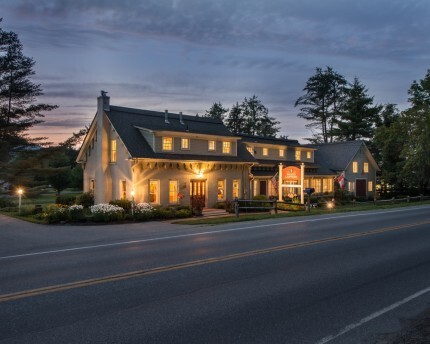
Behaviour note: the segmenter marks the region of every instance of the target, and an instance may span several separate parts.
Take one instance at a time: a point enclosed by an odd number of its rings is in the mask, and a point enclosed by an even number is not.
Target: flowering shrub
[[[46,206],[44,213],[40,215],[49,223],[56,223],[64,221],[66,221],[69,219],[69,215],[67,207],[65,207],[54,205],[48,205],[50,206]]]
[[[91,205],[90,210],[93,216],[94,221],[99,222],[108,222],[123,219],[124,212],[123,208],[115,205],[107,204],[98,204],[93,206],[92,207]]]
[[[83,209],[84,209],[83,205],[72,205],[68,207],[69,217],[71,221],[75,222],[79,221],[83,221],[85,218],[84,212]]]
[[[135,219],[140,220],[147,220],[154,217],[154,209],[150,204],[146,203],[139,203],[134,206],[134,215]]]

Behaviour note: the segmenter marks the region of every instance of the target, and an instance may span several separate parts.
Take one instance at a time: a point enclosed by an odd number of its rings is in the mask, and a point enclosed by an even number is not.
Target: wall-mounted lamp
[[[202,179],[204,176],[202,171],[200,171],[197,176],[198,178]]]

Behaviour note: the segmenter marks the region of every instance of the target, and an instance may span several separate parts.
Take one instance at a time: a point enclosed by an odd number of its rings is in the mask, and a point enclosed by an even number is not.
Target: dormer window
[[[247,148],[248,152],[252,155],[254,155],[254,152],[253,147],[247,146]]]
[[[222,153],[226,154],[230,154],[231,152],[231,142],[227,141],[224,141],[223,144]]]
[[[263,156],[268,156],[268,148],[263,148],[262,152]]]
[[[182,138],[181,141],[181,149],[184,150],[189,150],[190,148],[190,139],[188,138]]]
[[[296,150],[295,153],[295,160],[300,161],[301,159],[301,152],[300,150]]]
[[[165,151],[173,151],[173,137],[163,137],[162,142],[162,150]]]
[[[208,143],[208,150],[211,151],[215,151],[216,149],[216,142],[213,140],[209,140]]]
[[[284,149],[280,149],[279,152],[279,157],[284,157],[285,155],[285,150]]]
[[[311,151],[307,151],[306,154],[307,159],[311,159],[312,157],[312,152]]]

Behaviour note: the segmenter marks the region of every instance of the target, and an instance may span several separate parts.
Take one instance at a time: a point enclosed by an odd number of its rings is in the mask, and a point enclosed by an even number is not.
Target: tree
[[[361,139],[373,139],[375,127],[380,123],[379,113],[381,112],[382,106],[373,106],[373,97],[371,97],[367,94],[368,90],[355,76],[353,83],[349,87],[345,89],[345,99],[342,105],[342,110],[338,120],[336,121],[338,129],[334,129],[334,134],[339,141],[347,141]]]
[[[206,117],[208,117],[221,120],[222,121],[224,120],[224,116],[229,110],[230,109],[225,109],[220,102],[214,102],[210,109],[206,111],[205,116]]]
[[[256,95],[253,95],[250,99],[245,98],[241,106],[244,124],[243,127],[243,133],[245,134],[256,135],[266,137],[275,137],[277,132],[279,131],[279,127],[277,125],[281,123],[272,117],[269,117],[268,113],[268,109],[263,105]]]
[[[230,111],[228,115],[225,119],[224,122],[228,129],[233,133],[238,134],[244,132],[245,128],[244,125],[245,124],[242,112],[242,109],[240,105],[239,105],[237,101],[236,104],[232,106]]]
[[[328,66],[324,72],[321,68],[316,68],[315,74],[309,78],[303,90],[307,93],[296,100],[295,106],[301,106],[298,116],[310,122],[306,127],[312,129],[318,129],[314,135],[313,141],[332,142],[334,137],[334,132],[339,114],[343,104],[345,97],[347,82],[345,78]]]
[[[35,62],[32,58],[27,57],[23,55],[23,47],[17,35],[13,32],[7,32],[0,28],[0,74],[0,162],[7,162],[13,155],[17,151],[26,149],[26,147],[40,143],[43,138],[30,139],[27,134],[28,130],[35,125],[42,122],[43,112],[55,109],[58,106],[45,104],[35,104],[37,97],[43,94],[40,85],[33,83],[30,79],[35,73],[33,69]]]

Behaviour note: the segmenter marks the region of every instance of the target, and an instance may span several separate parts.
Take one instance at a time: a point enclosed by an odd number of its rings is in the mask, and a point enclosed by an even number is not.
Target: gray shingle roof
[[[255,162],[254,158],[246,149],[244,145],[238,144],[238,153],[237,157],[231,156],[217,156],[185,154],[163,153],[155,153],[142,135],[137,127],[144,128],[155,131],[163,131],[182,132],[220,136],[235,137],[223,124],[222,121],[210,118],[182,115],[184,124],[180,124],[180,118],[179,114],[168,113],[169,123],[165,123],[165,113],[153,111],[143,110],[114,106],[110,106],[110,111],[105,112],[110,121],[133,158],[171,159],[176,160],[198,160],[215,161],[238,162]]]
[[[294,140],[277,138],[273,138],[260,136],[256,136],[245,134],[236,134],[236,136],[241,137],[241,141],[244,142],[270,144],[278,145],[295,146],[301,146],[298,141],[299,140]]]
[[[337,171],[343,171],[358,152],[364,141],[351,141],[331,143],[320,144],[314,145],[306,145],[309,147],[316,148],[317,150],[315,156],[315,163],[320,166],[319,171],[324,174],[332,174]]]

